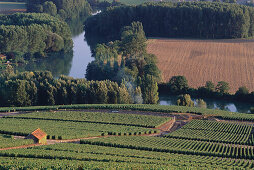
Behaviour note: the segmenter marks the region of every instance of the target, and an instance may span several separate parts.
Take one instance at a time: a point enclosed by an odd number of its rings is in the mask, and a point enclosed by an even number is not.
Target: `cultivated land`
[[[187,168],[194,169],[250,169],[254,168],[253,158],[254,160],[254,121],[252,113],[247,115],[239,113],[234,113],[205,109],[174,106],[144,105],[65,105],[61,110],[59,106],[49,106],[16,108],[12,108],[16,112],[8,113],[4,113],[4,110],[12,110],[9,108],[1,108],[0,129],[0,169],[26,168],[31,169],[35,168],[42,169],[48,168],[53,169],[93,169],[100,168],[114,169],[118,168],[129,169],[183,169]],[[31,140],[22,138],[36,128],[42,128],[49,136],[47,145],[33,144]]]
[[[26,12],[26,4],[21,2],[0,2],[0,14],[10,14],[18,12]]]
[[[215,83],[219,81],[225,81],[229,83],[231,88],[230,92],[234,92],[241,86],[245,86],[252,91],[254,90],[254,79],[252,78],[254,74],[254,40],[197,40],[175,39],[149,39],[147,48],[148,52],[156,55],[158,59],[158,66],[162,73],[163,82],[167,82],[172,76],[181,75],[186,77],[191,87],[197,87],[205,85],[205,81],[211,81]]]

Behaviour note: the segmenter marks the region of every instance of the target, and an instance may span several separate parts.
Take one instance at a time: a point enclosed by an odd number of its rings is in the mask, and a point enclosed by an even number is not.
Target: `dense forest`
[[[55,80],[50,72],[30,72],[14,73],[12,68],[9,65],[6,70],[0,75],[0,106],[20,106],[43,105],[68,104],[81,104],[92,103],[90,104],[99,103],[107,104],[128,103],[134,103],[133,98],[131,97],[141,97],[140,91],[136,90],[135,96],[130,95],[126,86],[122,82],[119,86],[118,83],[107,80],[103,81],[88,81],[84,79],[74,79],[70,77],[65,76],[61,76]]]
[[[91,8],[89,4],[86,0],[40,0],[27,0],[27,10],[28,12],[45,13],[49,14],[53,16],[59,16],[63,19],[66,20],[75,18],[80,17],[85,17],[91,14]]]
[[[95,35],[110,39],[112,40],[121,38],[119,33],[122,27],[128,25],[134,21],[138,21],[142,22],[147,37],[182,37],[205,38],[235,38],[252,37],[254,33],[254,8],[236,4],[209,2],[186,2],[180,3],[163,2],[159,3],[147,3],[136,6],[124,6],[111,8],[93,17],[87,19],[85,26],[86,35]]]
[[[86,72],[86,78],[89,80],[106,80],[108,79],[120,83],[124,80],[131,94],[134,94],[136,90],[141,89],[144,103],[148,103],[153,104],[158,102],[158,88],[157,84],[160,80],[160,72],[156,64],[156,56],[146,52],[146,37],[143,28],[142,24],[139,22],[133,22],[130,26],[126,26],[121,29],[121,39],[113,42],[112,41],[105,44],[97,44],[96,48],[93,51],[94,61],[88,64]]]
[[[31,54],[32,55],[36,53],[43,56],[45,53],[63,51],[61,50],[68,51],[72,49],[72,42],[70,29],[66,23],[58,19],[47,14],[39,14],[31,13],[27,14],[23,13],[17,13],[12,15],[0,15],[0,53]]]

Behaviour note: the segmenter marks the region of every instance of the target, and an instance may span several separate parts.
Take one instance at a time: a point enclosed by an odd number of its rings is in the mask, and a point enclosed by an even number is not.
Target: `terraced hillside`
[[[47,111],[46,107],[36,107],[40,111],[35,111],[35,107],[29,109],[34,111],[24,111],[29,108],[22,108],[24,112],[1,113],[0,124],[0,169],[31,168],[36,167],[39,169],[51,168],[58,169],[94,169],[98,168],[149,169],[181,169],[185,168],[200,169],[250,169],[254,168],[253,158],[254,160],[254,134],[252,121],[242,119],[239,122],[235,116],[234,121],[228,120],[223,120],[223,117],[218,118],[215,114],[209,116],[195,115],[195,113],[173,112],[171,107],[163,108],[146,105],[141,109],[141,105],[132,105],[128,106],[120,105],[111,105],[105,106],[95,105],[90,109],[84,107],[92,107],[92,105],[64,106],[71,110],[63,110]],[[32,141],[23,138],[37,128],[42,128],[48,135],[48,140],[46,145],[30,145]],[[202,109],[204,113],[210,111],[207,109]],[[235,113],[240,120],[241,114]],[[182,111],[189,108],[181,107]]]

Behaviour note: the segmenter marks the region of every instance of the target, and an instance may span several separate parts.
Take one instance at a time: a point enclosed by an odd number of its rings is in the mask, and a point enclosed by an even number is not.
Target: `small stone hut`
[[[47,143],[47,134],[39,128],[37,129],[31,133],[31,134],[27,136],[27,139],[33,139],[34,141],[34,143],[45,144]]]
[[[2,54],[0,54],[0,58],[1,60],[5,60],[6,58],[6,56]]]

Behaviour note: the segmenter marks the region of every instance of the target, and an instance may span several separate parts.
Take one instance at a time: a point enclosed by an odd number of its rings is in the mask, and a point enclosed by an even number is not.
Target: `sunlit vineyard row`
[[[1,135],[0,133],[0,148],[5,148],[18,146],[32,144],[34,143],[33,140],[16,139],[13,138],[13,136],[7,135]]]
[[[254,144],[253,135],[253,126],[249,125],[230,123],[220,122],[205,120],[192,120],[192,121],[185,125],[181,128],[165,136],[175,138],[198,140],[200,140],[218,142],[228,143],[243,144],[253,145]]]
[[[71,139],[82,138],[92,136],[98,136],[102,135],[102,133],[106,134],[109,132],[117,134],[120,133],[122,134],[127,133],[131,135],[135,133],[137,134],[141,133],[144,134],[145,132],[149,133],[149,131],[154,132],[154,129],[132,126],[117,125],[107,124],[92,123],[82,122],[58,121],[50,120],[41,120],[27,119],[5,118],[0,118],[0,133],[15,135],[21,135],[25,136],[29,134],[35,130],[35,129],[40,128],[48,134],[50,138],[57,139]]]
[[[21,114],[13,116],[9,116],[9,117],[22,118],[26,119],[31,118],[36,119],[55,120],[64,121],[62,120],[71,121],[94,123],[110,124],[119,125],[125,125],[136,126],[152,128],[162,124],[171,119],[170,117],[149,116],[145,115],[128,114],[114,113],[96,112],[74,111],[60,111],[58,112],[37,112],[25,114]]]
[[[0,151],[1,156],[0,158],[1,168],[10,168],[14,167],[21,168],[32,168],[35,164],[37,168],[48,168],[53,165],[56,168],[121,168],[156,169],[161,168],[166,169],[170,168],[177,169],[185,167],[192,168],[201,168],[205,169],[224,168],[228,169],[237,168],[253,168],[254,166],[252,161],[240,159],[231,159],[216,157],[193,155],[186,155],[174,153],[167,153],[121,148],[102,146],[83,144],[55,144],[57,145],[43,146],[25,149],[2,151]]]
[[[192,155],[215,156],[229,158],[254,159],[254,154],[253,147],[250,146],[248,147],[240,145],[227,144],[199,141],[180,139],[154,137],[136,136],[129,136],[127,137],[118,137],[104,138],[89,140],[81,140],[81,143],[88,144],[121,148],[128,148],[132,149],[152,151],[159,152],[165,152],[176,153]]]

